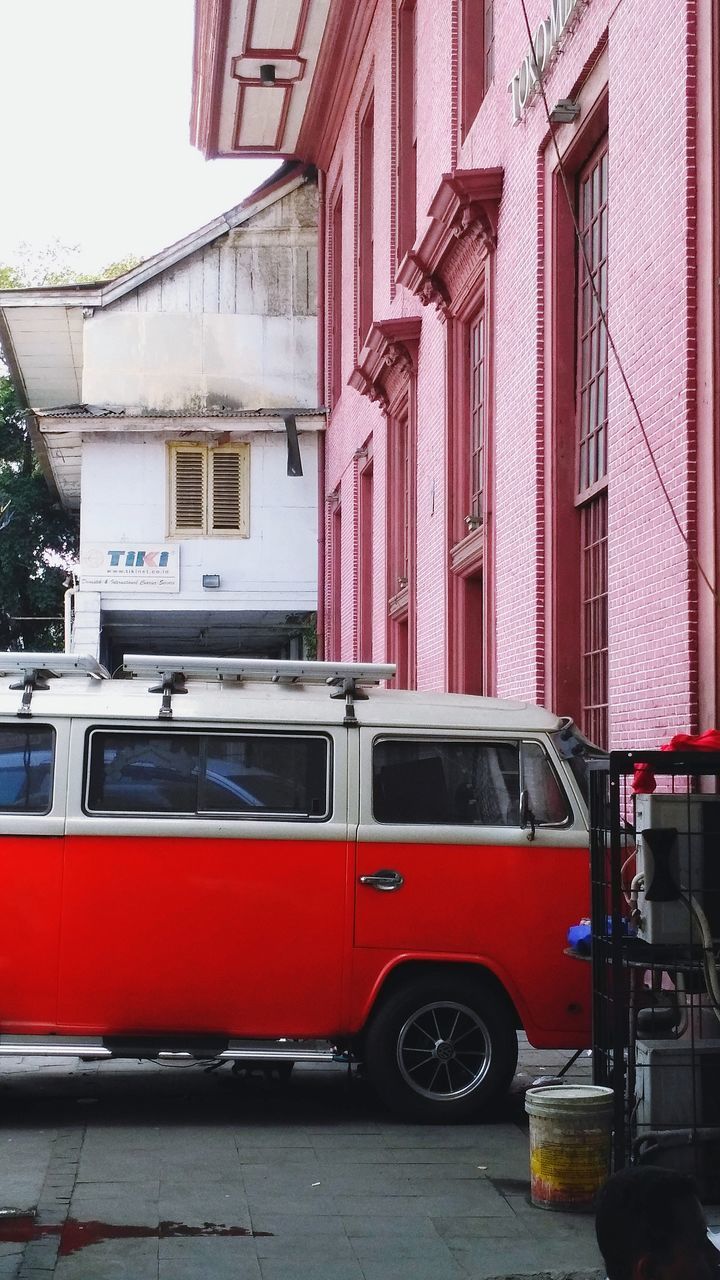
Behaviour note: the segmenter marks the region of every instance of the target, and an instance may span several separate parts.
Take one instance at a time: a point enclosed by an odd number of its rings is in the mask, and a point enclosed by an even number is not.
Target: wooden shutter
[[[174,445],[172,449],[171,488],[171,533],[205,533],[206,456],[205,447],[201,445]]]
[[[248,520],[248,445],[229,445],[210,450],[209,533],[214,534],[247,534]]]

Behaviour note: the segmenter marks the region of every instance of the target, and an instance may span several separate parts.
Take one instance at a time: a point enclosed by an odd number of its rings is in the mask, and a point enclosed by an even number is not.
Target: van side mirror
[[[529,828],[526,838],[530,841],[534,840],[536,832],[536,821],[529,802],[529,793],[527,789],[523,789],[520,796],[520,825],[521,829]]]

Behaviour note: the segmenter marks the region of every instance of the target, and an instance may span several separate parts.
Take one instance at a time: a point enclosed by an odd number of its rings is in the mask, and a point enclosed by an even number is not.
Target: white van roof
[[[74,717],[96,720],[163,722],[184,725],[200,722],[238,727],[258,723],[298,727],[339,725],[344,721],[347,691],[359,723],[377,727],[479,729],[510,733],[557,730],[562,722],[557,716],[531,703],[466,695],[379,688],[378,681],[389,679],[395,668],[379,664],[288,663],[265,660],[163,658],[125,658],[125,669],[137,672],[128,678],[112,679],[95,660],[70,654],[0,654],[0,717],[17,721],[23,699],[33,720]],[[173,716],[160,717],[164,683],[169,686],[165,695]],[[211,670],[215,679],[202,678]]]

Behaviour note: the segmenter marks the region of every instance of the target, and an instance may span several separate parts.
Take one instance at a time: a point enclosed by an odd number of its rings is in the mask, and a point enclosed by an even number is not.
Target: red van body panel
[[[539,1047],[581,1047],[589,1042],[590,967],[564,955],[566,928],[588,912],[588,864],[585,850],[536,844],[517,846],[374,843],[353,847],[346,842],[128,837],[6,837],[2,837],[1,881],[8,912],[0,948],[4,1032],[38,1034],[46,1030],[92,1035],[159,1030],[217,1032],[249,1037],[327,1037],[360,1030],[387,975],[399,965],[416,961],[478,964],[494,974],[513,1001],[531,1042]],[[379,893],[359,884],[359,876],[383,867],[399,870],[406,882],[397,893]],[[354,919],[351,898],[353,882],[357,889]]]
[[[568,926],[589,914],[589,858],[587,848],[552,845],[548,831],[531,843],[524,839],[516,845],[383,843],[359,844],[357,852],[357,900],[355,924],[355,997],[362,1003],[353,1006],[352,1022],[361,1024],[374,996],[367,986],[402,960],[421,959],[479,963],[495,974],[512,999],[533,1045],[579,1047],[590,1043],[590,966],[564,955]],[[395,870],[404,877],[402,889],[382,893],[359,884],[359,877],[382,868]]]
[[[1,835],[0,840],[0,898],[4,920],[0,932],[0,1000],[2,1029],[17,1034],[38,1034],[55,1028],[57,1018],[58,956],[63,870],[63,837]]]
[[[310,1037],[329,1034],[340,1024],[344,939],[349,926],[345,904],[348,849],[346,842],[70,836],[66,843],[60,970],[59,1024],[67,1032],[101,1033],[132,1030],[221,1031],[249,1037]]]

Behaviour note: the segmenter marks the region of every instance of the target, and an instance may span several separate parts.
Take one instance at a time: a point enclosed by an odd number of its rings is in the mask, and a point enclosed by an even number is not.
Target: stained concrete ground
[[[503,1276],[600,1277],[592,1216],[538,1209],[529,1201],[529,1143],[523,1104],[523,1090],[536,1076],[556,1073],[568,1063],[570,1053],[536,1053],[523,1039],[514,1091],[482,1124],[438,1127],[400,1123],[383,1109],[365,1081],[340,1067],[297,1067],[289,1084],[233,1077],[227,1066],[209,1073],[200,1066],[60,1062],[33,1058],[0,1060],[0,1280],[294,1280],[482,1280]],[[589,1081],[589,1058],[583,1054],[565,1078]]]

